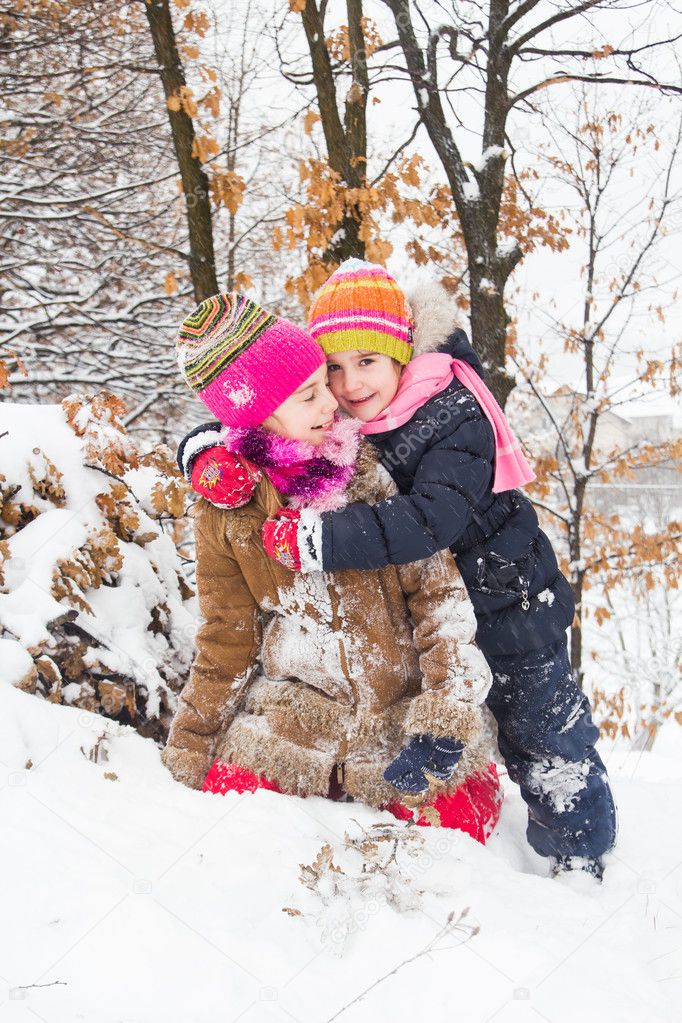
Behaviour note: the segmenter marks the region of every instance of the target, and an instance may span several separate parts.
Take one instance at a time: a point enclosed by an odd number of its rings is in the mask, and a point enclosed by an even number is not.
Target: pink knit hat
[[[304,331],[293,323],[269,313],[242,295],[232,292],[218,294],[202,302],[180,327],[176,343],[177,358],[180,371],[188,385],[223,424],[234,427],[258,427],[312,374],[325,362],[325,356],[319,345]]]

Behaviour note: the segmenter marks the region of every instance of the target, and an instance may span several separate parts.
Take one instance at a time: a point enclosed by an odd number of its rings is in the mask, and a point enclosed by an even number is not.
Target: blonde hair
[[[274,515],[285,502],[284,497],[280,494],[267,476],[263,474],[249,505],[263,513],[264,517],[268,518]],[[201,521],[216,539],[221,535],[224,512],[232,513],[228,510],[219,508],[201,496],[191,509],[190,514],[194,518]]]
[[[269,478],[264,473],[257,487],[253,499],[254,506],[263,512],[266,518],[272,517],[285,502],[283,497],[277,490]]]

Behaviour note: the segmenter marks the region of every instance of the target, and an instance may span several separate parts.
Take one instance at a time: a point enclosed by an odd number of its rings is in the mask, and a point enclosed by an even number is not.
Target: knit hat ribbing
[[[321,349],[306,332],[289,321],[275,316],[240,294],[233,292],[215,295],[205,300],[188,316],[180,327],[176,343],[177,358],[180,371],[187,384],[221,422],[232,427],[253,427],[261,425],[325,360]]]
[[[381,266],[357,259],[348,259],[333,273],[314,299],[309,316],[309,332],[328,354],[357,349],[383,353],[405,365],[409,362],[413,352],[412,337],[412,314],[405,296],[393,277]]]

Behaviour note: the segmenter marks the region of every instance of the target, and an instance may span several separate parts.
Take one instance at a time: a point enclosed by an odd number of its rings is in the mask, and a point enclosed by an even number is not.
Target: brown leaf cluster
[[[95,499],[97,505],[105,516],[110,527],[115,536],[124,542],[134,542],[141,546],[157,537],[159,533],[150,531],[139,533],[140,517],[131,500],[127,487],[122,483],[113,483],[108,490],[97,495]]]
[[[276,227],[273,233],[273,245],[276,250],[283,248],[293,249],[304,243],[309,263],[303,274],[288,281],[286,287],[288,292],[297,296],[306,308],[313,294],[333,269],[326,259],[333,238],[347,217],[359,223],[358,236],[365,246],[366,259],[384,265],[394,248],[383,235],[379,217],[386,213],[394,224],[409,221],[416,228],[452,227],[457,221],[449,190],[443,187],[431,188],[425,196],[421,196],[424,172],[428,169],[419,154],[401,160],[396,171],[387,171],[378,182],[355,188],[349,188],[324,160],[307,159],[300,162],[300,178],[304,188],[305,202],[290,208],[285,215],[286,227]],[[427,253],[416,244],[410,252],[419,262],[422,250],[427,258],[436,254],[442,258],[445,254],[432,248]]]
[[[304,159],[300,165],[300,178],[304,188],[304,200],[286,212],[286,226],[274,228],[273,245],[275,249],[305,247],[308,263],[305,272],[287,281],[287,289],[307,308],[315,291],[334,268],[329,262],[329,246],[347,217],[359,224],[358,234],[368,260],[384,265],[394,247],[385,235],[386,217],[394,224],[409,223],[418,233],[405,244],[405,251],[418,266],[429,266],[453,293],[461,309],[469,308],[469,295],[462,286],[467,263],[464,239],[450,190],[446,185],[426,185],[427,165],[418,153],[402,159],[395,169],[386,170],[379,180],[356,189],[348,187],[323,159]],[[499,241],[516,240],[527,254],[542,246],[556,252],[568,249],[570,230],[555,214],[529,202],[523,184],[524,180],[538,177],[537,171],[532,169],[520,175],[506,177],[501,202],[498,235]],[[319,116],[310,110],[304,121],[304,130],[310,133]],[[330,41],[343,53],[347,40]],[[421,234],[436,231],[436,239],[425,240]]]
[[[64,506],[66,499],[65,491],[61,482],[63,475],[43,451],[39,448],[33,448],[33,456],[29,462],[29,476],[33,485],[34,492],[41,498],[50,502],[60,508]]]
[[[556,215],[535,204],[529,205],[522,192],[522,183],[538,179],[540,173],[535,169],[529,169],[519,174],[518,178],[514,176],[506,176],[500,210],[498,233],[498,240],[517,240],[525,254],[534,252],[538,247],[545,247],[554,252],[560,252],[568,249],[571,229],[563,224]]]
[[[216,206],[224,206],[230,213],[235,214],[243,201],[246,188],[246,184],[243,178],[234,171],[214,172],[209,181],[209,192]]]
[[[0,472],[0,537],[11,536],[37,517],[40,513],[37,506],[21,501],[14,501],[14,497],[21,489],[20,485],[9,483],[4,475]]]
[[[4,358],[0,358],[0,390],[10,386],[10,376],[14,368],[4,360],[11,358],[15,366],[25,379],[28,377],[28,372],[22,359],[12,350],[5,348],[3,354]],[[2,140],[0,140],[0,152],[5,147]]]
[[[100,466],[115,475],[120,475],[128,468],[136,468],[140,462],[133,441],[127,435],[120,418],[127,412],[125,404],[119,397],[102,389],[94,395],[84,394],[72,394],[60,402],[67,416],[67,421],[77,435],[83,439],[85,444],[86,461]]]
[[[73,431],[82,439],[87,462],[116,477],[94,498],[105,522],[98,528],[92,528],[83,543],[55,563],[49,589],[65,610],[47,624],[48,637],[27,651],[33,659],[31,671],[16,684],[21,688],[58,704],[64,701],[67,684],[69,705],[129,721],[143,734],[164,739],[173,713],[173,694],[181,687],[187,667],[172,633],[172,617],[168,601],[161,599],[150,610],[149,632],[168,641],[168,654],[155,667],[170,689],[160,691],[161,713],[150,718],[146,713],[148,690],[137,678],[111,672],[109,648],[84,616],[93,615],[90,593],[102,586],[118,587],[124,563],[123,543],[134,543],[141,547],[161,535],[157,527],[143,528],[144,512],[131,488],[115,474],[140,465],[154,470],[160,477],[151,499],[180,555],[189,558],[189,551],[181,551],[185,528],[173,515],[183,515],[187,486],[168,447],[162,444],[140,456],[120,420],[126,406],[116,397],[103,392],[95,397],[71,396],[62,404]],[[21,486],[0,474],[0,590],[6,591],[12,579],[4,568],[11,557],[10,537],[52,506],[61,508],[66,502],[64,478],[47,454],[37,446],[27,458],[27,472],[33,492],[20,502],[15,499]],[[195,595],[180,572],[176,574],[182,600]],[[149,557],[150,568],[158,574],[156,562]]]
[[[188,489],[186,481],[178,479],[172,479],[165,482],[158,481],[151,490],[151,500],[154,510],[159,517],[167,515],[175,519],[184,515]]]
[[[595,687],[592,692],[591,698],[595,719],[598,723],[602,736],[614,740],[618,738],[635,739],[627,720],[634,720],[637,737],[653,741],[659,728],[667,719],[672,719],[682,726],[682,711],[679,707],[679,696],[672,690],[666,699],[658,701],[654,700],[636,703],[623,686],[614,693]]]
[[[350,50],[348,25],[342,25],[324,39],[331,58],[338,63],[344,63],[350,61]],[[383,42],[375,22],[369,16],[364,16],[360,19],[363,33],[365,51],[367,58],[372,56]]]
[[[331,845],[328,843],[322,846],[313,863],[309,865],[299,863],[300,871],[299,879],[304,886],[312,890],[316,890],[324,876],[331,873],[344,874],[344,871],[333,862],[333,850]]]
[[[103,584],[113,583],[112,574],[120,570],[124,564],[116,535],[110,527],[104,527],[92,532],[81,546],[72,552],[68,558],[57,561],[52,577],[51,592],[57,601],[66,600],[69,605],[89,614],[94,614],[86,599],[83,592],[90,588],[98,588]]]

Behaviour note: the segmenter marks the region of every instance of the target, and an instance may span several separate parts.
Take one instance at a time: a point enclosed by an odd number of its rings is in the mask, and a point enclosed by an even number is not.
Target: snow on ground
[[[682,762],[678,730],[661,736],[661,753],[609,754],[621,821],[618,849],[610,858],[603,887],[549,880],[546,865],[524,842],[524,804],[511,786],[498,830],[486,849],[460,833],[433,828],[410,828],[359,804],[336,804],[317,798],[304,800],[268,792],[221,797],[184,789],[163,769],[155,743],[106,719],[39,699],[5,684],[0,687],[0,868],[3,884],[0,936],[0,1023],[77,1023],[236,1023],[411,1020],[418,1014],[431,1021],[590,1023],[660,1023],[677,1019],[682,992],[682,823],[678,812]],[[362,891],[361,854],[343,849],[343,834],[390,823],[402,837],[395,865]],[[322,893],[338,878],[350,893],[325,910],[318,895],[299,883],[299,863],[311,864],[326,842],[346,874],[325,876]],[[398,899],[416,908],[399,910],[386,902],[388,874]],[[469,914],[442,934],[452,912],[455,923],[466,908]],[[100,761],[88,756],[98,746]]]

